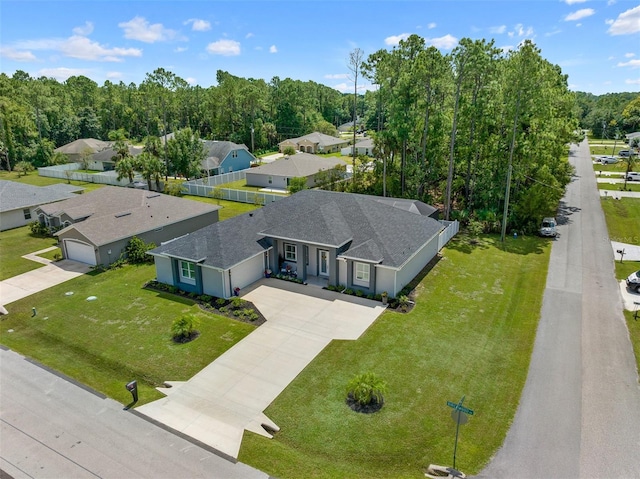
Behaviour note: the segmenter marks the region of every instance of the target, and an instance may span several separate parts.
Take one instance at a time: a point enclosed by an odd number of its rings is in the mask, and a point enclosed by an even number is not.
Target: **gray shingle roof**
[[[116,154],[116,150],[111,147],[106,148],[91,155],[90,159],[94,161],[102,161],[100,162],[114,161],[113,158]],[[129,145],[128,149],[130,154],[134,157],[140,155],[143,151],[143,147],[138,147]]]
[[[344,161],[337,157],[324,157],[307,153],[297,153],[297,154],[274,161],[251,169],[248,173],[257,174],[291,177],[308,177],[318,173],[319,170],[325,170],[334,168],[338,165],[346,165]]]
[[[57,234],[62,235],[73,228],[94,244],[99,246],[169,225],[219,209],[219,206],[138,189],[106,186],[71,199],[52,205],[46,205],[41,208],[45,213],[57,215],[68,211],[72,217],[81,218],[90,215],[86,220],[73,224],[61,230]]]
[[[208,266],[225,269],[261,252],[267,247],[264,241],[265,236],[271,234],[281,238],[288,238],[304,242],[337,246],[346,243],[348,247],[343,256],[379,263],[391,267],[399,268],[431,238],[443,229],[441,223],[421,213],[417,207],[412,211],[379,201],[378,197],[363,195],[315,190],[304,190],[287,198],[267,205],[253,212],[216,223],[152,250],[154,254],[161,254],[199,261]]]
[[[54,151],[66,154],[82,154],[85,150],[89,150],[95,153],[111,146],[111,142],[104,141],[92,138],[86,138],[84,139],[79,139],[55,149]]]
[[[321,147],[332,146],[334,145],[347,144],[348,140],[343,139],[324,134],[319,132],[314,132],[300,137],[288,139],[283,141],[278,144],[280,144],[285,141],[288,142],[298,143],[305,140],[308,140],[319,145]]]
[[[0,180],[0,212],[12,211],[12,210],[29,208],[59,201],[74,197],[76,192],[83,191],[82,187],[62,183],[41,187],[5,180]]]

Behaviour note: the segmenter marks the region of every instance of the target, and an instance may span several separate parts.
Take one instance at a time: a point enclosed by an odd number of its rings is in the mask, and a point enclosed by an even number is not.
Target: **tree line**
[[[568,162],[568,144],[579,139],[577,132],[588,123],[602,124],[600,112],[608,107],[605,130],[631,131],[638,126],[638,95],[617,93],[604,109],[600,107],[601,97],[571,92],[559,67],[548,62],[530,40],[507,52],[495,47],[493,41],[464,39],[448,55],[426,45],[424,39],[414,34],[389,50],[383,49],[366,56],[358,49],[345,60],[355,82],[354,93],[344,94],[316,82],[274,78],[270,81],[240,78],[218,70],[216,85],[208,88],[194,86],[162,67],[147,75],[141,85],[106,82],[101,86],[81,75],[61,83],[51,78],[32,78],[20,70],[11,77],[0,73],[0,152],[11,165],[24,160],[39,166],[50,162],[51,149],[79,138],[108,139],[110,132],[122,132],[125,138],[146,143],[149,153],[158,149],[147,138],[161,138],[165,132],[190,131],[194,137],[242,142],[256,154],[274,147],[280,140],[316,131],[336,135],[336,126],[361,117],[375,144],[374,159],[362,157],[355,163],[352,181],[337,186],[355,192],[419,199],[442,207],[445,217],[474,222],[487,232],[507,228],[532,232],[542,216],[554,213],[572,171]],[[357,80],[359,76],[372,82],[374,89],[358,95]],[[187,176],[194,173],[194,162],[186,163]],[[146,176],[157,178],[157,172]]]

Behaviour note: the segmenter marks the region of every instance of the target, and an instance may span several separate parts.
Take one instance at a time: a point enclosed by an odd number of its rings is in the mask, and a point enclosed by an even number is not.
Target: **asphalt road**
[[[122,405],[113,400],[102,398],[31,363],[12,351],[0,350],[0,477],[4,477],[2,470],[14,478],[140,478],[211,478],[266,479],[267,475],[244,464],[230,462],[201,447],[159,427],[124,409]]]
[[[559,236],[553,244],[542,310],[528,376],[514,421],[501,448],[487,467],[478,477],[495,479],[508,478],[526,479],[557,478],[640,478],[640,390],[635,359],[622,311],[622,299],[613,268],[613,255],[591,164],[587,140],[578,145],[571,145],[570,160],[576,167],[576,176],[568,188],[558,216]]]

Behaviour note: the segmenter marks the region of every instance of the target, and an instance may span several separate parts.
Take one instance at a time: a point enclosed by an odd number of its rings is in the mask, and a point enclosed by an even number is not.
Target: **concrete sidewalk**
[[[272,437],[263,426],[276,432],[279,428],[262,412],[312,360],[334,339],[356,340],[385,309],[379,302],[332,293],[315,287],[290,284],[291,288],[283,289],[269,285],[286,282],[272,279],[261,281],[257,287],[245,294],[244,298],[254,303],[267,319],[265,323],[188,381],[184,382],[168,382],[169,388],[159,388],[167,397],[139,407],[136,411],[200,441],[233,458],[237,458],[245,429],[267,437]]]
[[[70,260],[63,260],[55,262],[36,255],[53,249],[51,247],[46,249],[26,255],[22,257],[30,260],[45,264],[43,267],[12,277],[0,282],[0,305],[6,305],[13,302],[41,291],[89,272],[92,269],[90,265]]]

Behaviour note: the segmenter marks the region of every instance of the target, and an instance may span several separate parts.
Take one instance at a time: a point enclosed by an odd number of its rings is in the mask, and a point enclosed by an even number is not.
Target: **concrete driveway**
[[[159,388],[167,397],[139,407],[136,411],[214,448],[232,458],[237,458],[245,429],[267,437],[272,437],[262,425],[276,432],[279,427],[262,412],[314,358],[334,339],[356,340],[385,309],[379,302],[339,294],[311,286],[305,286],[273,279],[261,280],[254,289],[244,294],[244,298],[254,303],[266,318],[266,322],[204,369],[186,382],[166,382],[171,388]]]
[[[54,248],[48,248],[22,257],[45,264],[45,266],[13,277],[0,282],[0,305],[6,305],[13,302],[69,280],[86,273],[92,269],[90,265],[70,260],[63,260],[55,262],[36,255]]]

